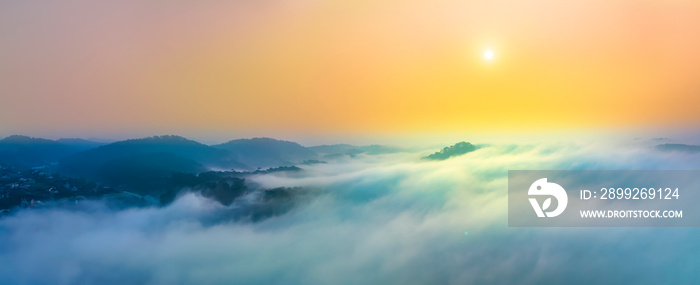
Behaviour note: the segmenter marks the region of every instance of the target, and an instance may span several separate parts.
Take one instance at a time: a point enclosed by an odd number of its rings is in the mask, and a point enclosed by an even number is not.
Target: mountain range
[[[238,139],[215,145],[207,145],[180,136],[168,135],[126,140],[109,143],[74,138],[53,140],[15,135],[0,140],[0,165],[22,167],[51,166],[52,170],[70,177],[80,177],[95,181],[113,184],[125,183],[131,185],[138,185],[143,188],[153,187],[152,182],[176,172],[196,174],[208,170],[229,170],[250,171],[261,169],[323,162],[324,159],[362,154],[375,154],[401,151],[397,148],[377,145],[366,146],[338,145],[328,145],[305,147],[295,142],[266,138]]]
[[[123,181],[125,177],[131,177],[134,181],[137,177],[147,175],[150,179],[154,176],[165,176],[173,172],[195,173],[206,169],[205,165],[211,167],[221,167],[230,168],[242,166],[238,162],[230,160],[227,152],[178,136],[158,136],[146,138],[125,140],[97,147],[61,158],[58,165],[58,172],[65,175],[75,177],[83,177],[93,180],[110,182]]]
[[[265,138],[254,138],[250,139],[239,139],[230,141],[225,143],[211,146],[213,148],[227,151],[230,158],[249,168],[265,168],[297,164],[307,160],[316,159],[319,155],[309,148],[302,146],[295,142]]]
[[[101,143],[78,139],[67,139],[51,140],[18,135],[13,135],[0,140],[0,165],[10,165],[24,167],[31,167],[43,165],[58,161],[61,158],[102,145]]]

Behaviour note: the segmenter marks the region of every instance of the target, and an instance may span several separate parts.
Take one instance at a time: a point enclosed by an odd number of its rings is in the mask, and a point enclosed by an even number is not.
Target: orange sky
[[[206,3],[160,1],[146,4],[141,1],[115,1],[111,4],[84,1],[33,3],[2,1],[0,9],[0,136],[17,133],[39,136],[82,136],[113,137],[170,133],[194,136],[243,136],[297,133],[314,135],[415,133],[598,128],[694,127],[700,125],[700,1],[320,1],[302,1],[210,1]],[[481,57],[485,49],[493,49],[496,58],[489,62]]]

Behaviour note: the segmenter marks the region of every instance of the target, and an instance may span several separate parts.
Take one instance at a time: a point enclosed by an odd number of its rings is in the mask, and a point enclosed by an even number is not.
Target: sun
[[[490,61],[494,58],[494,52],[490,49],[484,51],[483,56],[485,60]]]

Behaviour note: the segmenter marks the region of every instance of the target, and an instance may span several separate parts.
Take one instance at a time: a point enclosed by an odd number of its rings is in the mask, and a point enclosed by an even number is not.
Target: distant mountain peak
[[[36,138],[22,135],[13,135],[0,140],[0,164],[14,165],[18,166],[31,167],[44,165],[58,161],[61,158],[75,153],[85,148],[76,145],[63,143],[52,140],[40,138]]]
[[[104,179],[105,173],[98,172],[101,168],[114,162],[119,162],[120,168],[127,168],[123,162],[146,161],[154,165],[156,157],[174,164],[187,165],[182,169],[197,169],[196,165],[224,168],[238,167],[242,165],[230,157],[229,153],[224,150],[214,148],[180,136],[170,135],[163,135],[115,142],[65,157],[59,162],[59,172],[70,175]],[[167,164],[157,165],[159,169],[170,169]]]
[[[3,140],[7,140],[22,139],[29,139],[33,138],[25,135],[20,135],[14,134],[16,135],[11,135],[4,138]]]
[[[51,140],[41,138],[37,138],[23,135],[12,135],[0,140],[1,141],[7,143],[15,143],[36,142],[56,142]]]
[[[240,139],[232,140],[222,144],[212,145],[213,147],[231,152],[238,160],[252,167],[273,167],[300,163],[306,160],[317,158],[317,153],[295,142],[275,139],[266,137],[256,137],[248,139]]]
[[[423,159],[438,160],[444,160],[453,157],[462,155],[467,153],[472,152],[480,148],[479,146],[471,144],[472,143],[462,141],[455,144],[451,146],[445,147],[441,150],[425,157]]]
[[[231,140],[225,143],[221,144],[222,145],[232,143],[284,143],[297,145],[301,146],[301,145],[295,142],[284,140],[276,139],[268,137],[254,137],[252,138],[244,138]]]
[[[130,139],[127,141],[193,141],[184,137],[176,135],[162,135],[158,136],[154,136],[135,139]]]
[[[162,135],[160,136],[154,136],[134,139],[130,139],[122,141],[115,142],[108,145],[153,145],[157,144],[170,145],[192,145],[205,146],[205,145],[196,141],[188,139],[184,137],[175,135]]]

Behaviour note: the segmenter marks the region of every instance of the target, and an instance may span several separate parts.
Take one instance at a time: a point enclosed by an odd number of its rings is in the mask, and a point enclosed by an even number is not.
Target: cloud
[[[239,216],[255,197],[238,200],[228,207],[192,193],[184,195],[167,207],[114,210],[97,201],[87,203],[77,208],[56,207],[24,211],[0,220],[0,276],[8,284],[412,284],[446,284],[495,283],[499,284],[606,283],[690,283],[700,262],[697,229],[621,228],[507,228],[507,169],[618,169],[697,168],[697,159],[661,152],[645,146],[630,147],[601,144],[591,145],[564,144],[520,145],[492,145],[462,156],[440,161],[420,160],[424,152],[358,156],[328,163],[303,166],[304,171],[294,174],[274,173],[255,176],[249,179],[262,188],[289,187],[304,192],[292,208],[266,219],[254,221]]]
[[[675,151],[691,153],[699,153],[700,151],[700,146],[696,145],[678,144],[661,144],[656,146],[657,149],[663,151]]]

